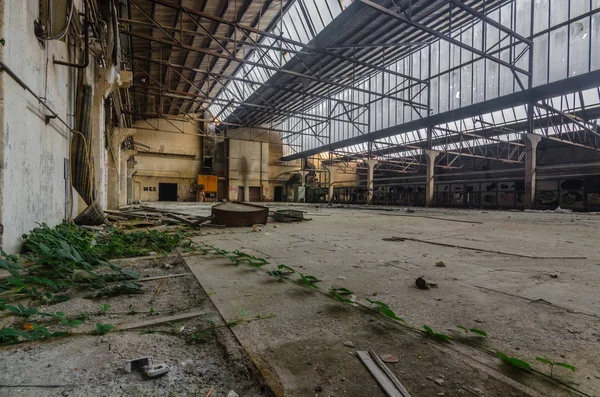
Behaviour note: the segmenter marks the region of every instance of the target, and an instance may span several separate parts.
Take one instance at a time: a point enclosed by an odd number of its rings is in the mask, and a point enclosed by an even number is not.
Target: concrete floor
[[[270,223],[259,232],[250,232],[249,228],[227,229],[194,239],[231,251],[237,249],[268,259],[271,264],[283,263],[322,280],[320,289],[327,292],[331,286],[345,287],[355,292],[361,302],[367,297],[385,302],[412,326],[430,325],[436,331],[458,336],[456,324],[488,331],[489,337],[481,343],[484,347],[526,360],[536,368],[548,372],[544,365],[534,360],[539,356],[576,365],[577,373],[556,367],[555,376],[590,395],[600,393],[600,253],[597,230],[600,225],[600,215],[593,214],[435,209],[415,208],[412,214],[399,207],[388,213],[380,209],[338,208],[310,205],[293,205],[297,209],[306,210],[313,221],[296,224]],[[275,313],[278,318],[241,325],[233,331],[267,373],[280,382],[280,388],[289,396],[323,395],[384,396],[366,369],[351,352],[372,348],[379,353],[389,353],[399,357],[400,362],[388,365],[413,396],[520,396],[524,395],[553,396],[573,395],[565,389],[538,375],[516,372],[491,355],[460,343],[440,344],[404,328],[387,324],[362,309],[346,306],[294,283],[281,282],[245,266],[230,265],[224,259],[195,256],[185,259],[206,290],[216,292],[211,298],[226,318],[237,318],[242,308],[251,315]],[[414,241],[383,241],[390,236],[402,237],[474,248],[469,250]],[[439,288],[424,290],[415,289],[414,280],[420,276],[436,281]],[[207,205],[181,205],[176,208],[196,213],[208,212]],[[345,346],[344,341],[353,341],[355,348]],[[447,267],[436,267],[435,262],[441,260]],[[566,257],[587,257],[583,259],[560,259]]]

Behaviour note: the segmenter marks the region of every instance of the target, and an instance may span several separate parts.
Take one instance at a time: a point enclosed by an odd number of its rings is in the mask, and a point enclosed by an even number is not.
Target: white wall
[[[82,208],[77,207],[77,193],[73,191],[73,209],[72,214],[67,203],[70,194],[66,193],[64,161],[69,158],[70,131],[56,119],[45,125],[45,115],[49,113],[31,94],[27,92],[5,72],[0,72],[0,150],[2,170],[0,211],[3,231],[2,248],[8,252],[17,252],[20,246],[20,236],[43,222],[53,225],[60,223],[63,219],[75,216]],[[69,47],[62,41],[47,42],[44,49],[34,35],[34,21],[39,15],[39,0],[0,0],[0,37],[4,38],[6,45],[0,47],[0,59],[26,84],[40,97],[46,98],[46,103],[64,120],[72,127],[75,96],[75,69],[53,64],[53,58],[70,62],[75,62],[69,55]],[[93,119],[95,135],[93,145],[97,194],[102,204],[106,204],[106,155],[102,130],[104,116],[103,107],[95,109]],[[88,70],[88,84],[94,84],[93,65]],[[76,1],[76,6],[81,6],[81,0]]]

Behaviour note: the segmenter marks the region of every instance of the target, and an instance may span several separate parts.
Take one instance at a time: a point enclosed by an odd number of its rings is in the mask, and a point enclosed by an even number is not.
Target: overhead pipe
[[[85,8],[84,19],[84,27],[83,25],[84,33],[84,58],[83,63],[73,63],[65,62],[57,60],[53,60],[54,64],[83,69],[87,68],[89,65],[89,20],[88,16],[89,10],[86,2]]]

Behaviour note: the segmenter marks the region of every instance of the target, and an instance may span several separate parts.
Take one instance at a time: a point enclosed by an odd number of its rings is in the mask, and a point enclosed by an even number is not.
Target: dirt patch
[[[42,312],[63,312],[65,318],[77,318],[84,322],[75,328],[69,329],[54,318],[36,315],[27,318],[12,316],[2,317],[3,325],[18,329],[33,325],[47,328],[49,332],[70,331],[69,336],[6,346],[0,350],[0,396],[205,396],[212,387],[214,396],[223,396],[232,389],[242,396],[273,396],[272,392],[259,375],[255,367],[237,341],[204,291],[179,256],[171,255],[166,257],[117,261],[123,269],[135,270],[141,275],[142,293],[105,298],[89,299],[89,291],[68,291],[72,300],[38,308]],[[140,372],[125,373],[124,366],[127,361],[142,356],[152,356],[154,364],[167,363],[171,371],[161,378],[145,379]],[[200,316],[180,321],[146,326],[132,330],[120,330],[128,324],[159,320],[170,315],[200,311]],[[94,335],[98,323],[115,327],[104,335]],[[171,275],[184,275],[176,278],[159,278]]]

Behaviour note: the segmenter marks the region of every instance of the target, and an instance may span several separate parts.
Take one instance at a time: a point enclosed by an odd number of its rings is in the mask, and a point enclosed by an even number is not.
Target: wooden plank
[[[115,331],[124,330],[128,330],[140,328],[144,328],[169,322],[175,322],[197,317],[206,314],[205,310],[204,312],[196,311],[192,312],[167,316],[160,316],[160,317],[134,323],[124,324],[115,327]]]
[[[386,374],[376,363],[371,357],[367,351],[356,351],[359,358],[369,371],[383,390],[388,397],[409,397],[411,396],[406,396],[398,389],[394,383]],[[369,395],[369,393],[365,393],[365,395]]]
[[[157,280],[162,279],[175,278],[188,276],[194,274],[189,272],[187,273],[177,274],[171,275],[159,276],[143,278],[142,279],[134,280],[133,281],[139,282],[143,282]]]
[[[196,226],[195,223],[196,222],[191,221],[188,219],[178,215],[171,213],[165,213],[165,215],[171,218],[186,224],[190,226]]]
[[[410,395],[401,383],[392,372],[391,372],[387,366],[381,359],[373,350],[369,350],[370,355],[373,360],[388,377],[396,386],[405,397],[410,397]]]

